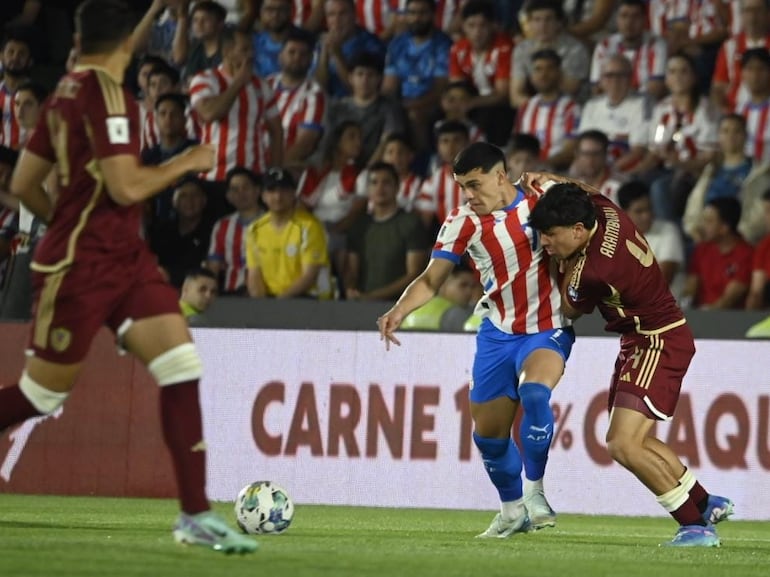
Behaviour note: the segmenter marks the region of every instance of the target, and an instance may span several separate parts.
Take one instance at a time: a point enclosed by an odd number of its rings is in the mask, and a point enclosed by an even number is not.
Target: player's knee
[[[482,455],[486,459],[493,459],[503,456],[507,451],[511,441],[510,438],[492,438],[482,436],[475,432],[474,431],[473,437],[474,442]]]
[[[623,466],[630,469],[633,468],[634,456],[638,447],[636,443],[630,438],[623,436],[608,436],[606,440],[608,452],[614,461]]]
[[[531,382],[522,384],[519,388],[518,393],[526,416],[535,423],[542,423],[541,427],[548,422],[553,420],[553,414],[550,406],[551,390],[546,386],[540,383]]]
[[[200,379],[202,375],[202,363],[193,343],[184,343],[158,356],[149,363],[148,369],[161,387]]]
[[[19,387],[24,395],[40,414],[48,414],[52,413],[62,405],[69,395],[69,392],[61,392],[53,391],[44,387],[36,382],[24,371],[19,382]]]

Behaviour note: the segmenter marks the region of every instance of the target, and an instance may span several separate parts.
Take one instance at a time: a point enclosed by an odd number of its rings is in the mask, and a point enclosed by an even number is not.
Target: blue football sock
[[[522,448],[522,454],[526,478],[533,481],[541,479],[544,475],[553,433],[554,418],[550,404],[551,390],[543,384],[528,382],[520,385],[518,391],[524,414],[521,422],[520,437]]]
[[[473,439],[481,453],[484,465],[490,479],[497,489],[502,502],[514,501],[521,498],[523,494],[521,475],[522,464],[517,447],[511,438],[499,439],[482,437],[473,432]]]

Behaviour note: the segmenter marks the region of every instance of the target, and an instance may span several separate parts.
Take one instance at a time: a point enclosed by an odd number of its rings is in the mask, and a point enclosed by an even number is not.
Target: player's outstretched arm
[[[105,179],[107,190],[114,201],[122,206],[140,202],[156,194],[170,186],[187,173],[206,172],[214,166],[215,154],[214,148],[208,145],[196,145],[173,157],[159,166],[142,166],[136,156],[123,154],[100,159],[99,164]]]
[[[53,166],[50,161],[24,148],[15,168],[10,185],[10,192],[22,202],[33,214],[44,222],[49,222],[52,214],[52,204],[50,199],[43,188],[43,184],[49,175]]]
[[[426,303],[434,296],[453,270],[454,265],[450,260],[439,258],[432,258],[426,268],[404,291],[399,299],[393,307],[377,320],[381,339],[385,341],[386,350],[390,349],[390,343],[400,346],[400,342],[394,335],[404,318],[410,313]]]

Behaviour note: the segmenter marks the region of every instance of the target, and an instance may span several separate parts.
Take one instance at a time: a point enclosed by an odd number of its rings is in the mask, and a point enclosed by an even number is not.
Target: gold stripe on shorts
[[[68,269],[66,269],[47,275],[44,284],[37,307],[35,322],[35,328],[33,338],[33,343],[37,348],[44,349],[48,347],[49,334],[54,316],[55,312],[55,305],[56,297],[62,282]]]

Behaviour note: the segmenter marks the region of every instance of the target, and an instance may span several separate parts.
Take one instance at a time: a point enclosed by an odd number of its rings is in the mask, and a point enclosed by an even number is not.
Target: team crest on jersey
[[[64,328],[56,328],[50,331],[50,345],[55,351],[60,353],[65,351],[70,345],[72,336],[70,331]]]

